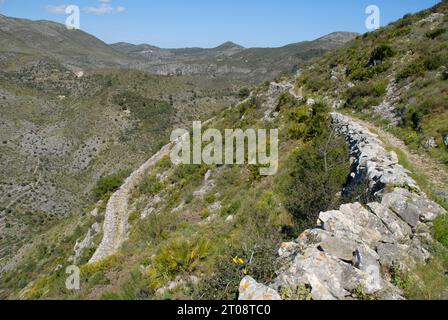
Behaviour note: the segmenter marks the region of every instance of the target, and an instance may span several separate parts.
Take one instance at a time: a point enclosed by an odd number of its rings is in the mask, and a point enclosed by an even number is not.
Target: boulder
[[[326,212],[320,214],[319,219],[320,224],[324,230],[330,232],[340,239],[351,239],[355,241],[363,242],[372,246],[381,241],[391,241],[392,236],[389,230],[384,225],[380,219],[372,213],[368,211],[358,203],[342,205],[340,209]]]
[[[239,301],[268,301],[281,300],[280,294],[273,289],[259,283],[249,276],[246,276],[241,282],[239,288]]]
[[[391,232],[395,240],[399,241],[408,237],[412,234],[412,230],[410,226],[401,219],[392,211],[387,207],[379,203],[375,202],[368,204],[369,209],[376,215],[378,216]]]
[[[354,255],[356,251],[356,243],[346,240],[341,239],[334,237],[329,237],[319,244],[319,249],[327,254],[334,256],[343,261],[352,262]]]
[[[382,205],[389,208],[396,214],[405,222],[412,227],[416,227],[420,219],[420,212],[416,206],[409,203],[410,202],[411,194],[408,190],[402,189],[395,189],[394,191],[383,196]]]

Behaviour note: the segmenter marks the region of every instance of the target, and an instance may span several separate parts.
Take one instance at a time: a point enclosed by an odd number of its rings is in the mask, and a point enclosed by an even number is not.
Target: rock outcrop
[[[93,244],[95,236],[99,234],[101,230],[101,226],[97,223],[94,223],[91,227],[87,232],[86,236],[80,241],[78,240],[75,245],[74,250],[74,254],[73,256],[69,258],[69,262],[76,264],[78,264],[81,257],[86,249],[90,248]]]
[[[245,278],[241,284],[240,299],[263,300],[266,291],[275,296],[271,290],[295,292],[305,287],[310,293],[314,300],[341,300],[358,298],[360,293],[380,299],[403,299],[402,294],[390,281],[389,272],[397,268],[404,270],[412,268],[419,262],[423,262],[431,256],[426,249],[432,242],[429,223],[445,211],[441,207],[427,198],[420,190],[416,183],[399,163],[396,155],[386,150],[378,137],[349,117],[336,113],[332,114],[334,130],[345,137],[350,147],[353,169],[350,184],[358,184],[367,179],[369,192],[373,194],[377,200],[364,206],[359,203],[343,204],[339,209],[321,213],[316,228],[304,232],[296,241],[283,244],[279,251],[279,256],[284,266],[278,273],[278,276],[268,288]],[[252,288],[249,295],[247,288]]]
[[[261,300],[268,301],[281,300],[280,295],[274,290],[264,285],[257,283],[252,277],[246,276],[242,281],[239,289],[240,293],[239,300],[245,301],[250,300],[255,300],[253,301]]]
[[[288,82],[282,83],[270,82],[269,89],[266,96],[267,100],[267,109],[265,112],[263,120],[268,121],[273,121],[278,116],[278,112],[274,112],[277,107],[278,103],[280,97],[283,93],[291,91],[294,85]]]

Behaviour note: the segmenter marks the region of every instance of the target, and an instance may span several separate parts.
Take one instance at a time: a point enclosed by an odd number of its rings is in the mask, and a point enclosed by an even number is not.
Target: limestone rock
[[[268,301],[281,300],[280,294],[273,289],[261,284],[257,283],[251,276],[246,276],[241,282],[239,288],[239,301]]]
[[[323,229],[332,233],[337,237],[343,239],[352,239],[356,241],[362,241],[369,244],[374,244],[378,242],[388,240],[392,237],[390,231],[387,229],[379,218],[364,208],[358,203],[342,205],[339,211],[337,210],[321,213],[319,217],[319,220]]]
[[[395,240],[399,241],[411,235],[412,234],[412,230],[410,226],[402,220],[391,210],[388,207],[376,202],[374,203],[369,203],[368,206],[372,212],[378,216],[383,222],[391,232],[395,239]]]
[[[278,251],[278,253],[279,257],[285,259],[290,257],[296,253],[299,249],[299,245],[295,242],[287,242],[283,243],[282,243],[280,248]]]
[[[332,113],[333,125],[336,131],[340,134],[345,136],[350,148],[350,152],[354,161],[354,176],[352,180],[352,184],[359,184],[360,180],[367,179],[370,183],[370,188],[372,192],[376,192],[382,189],[387,185],[399,186],[409,188],[415,190],[419,190],[415,181],[409,176],[409,172],[399,165],[396,154],[387,151],[378,137],[365,128],[348,117],[337,113]]]
[[[94,223],[91,227],[87,232],[86,236],[81,241],[77,241],[74,248],[74,255],[69,259],[72,263],[76,264],[82,256],[84,252],[85,249],[89,248],[93,245],[94,237],[98,234],[99,234],[101,230],[101,226],[97,223]]]
[[[427,224],[443,213],[444,209],[427,198],[420,190],[408,171],[398,164],[398,158],[395,153],[387,152],[379,138],[349,117],[333,113],[333,124],[337,132],[345,136],[350,147],[353,169],[351,183],[356,186],[367,179],[370,188],[365,192],[374,194],[378,199],[364,207],[359,203],[343,204],[339,209],[320,213],[317,228],[305,231],[296,241],[282,244],[278,254],[283,265],[272,285],[273,288],[295,291],[304,286],[310,289],[314,300],[347,300],[355,298],[358,289],[377,298],[399,300],[403,299],[401,291],[389,282],[390,276],[386,273],[393,268],[408,270],[431,257],[425,246],[429,247],[432,242],[430,229]]]

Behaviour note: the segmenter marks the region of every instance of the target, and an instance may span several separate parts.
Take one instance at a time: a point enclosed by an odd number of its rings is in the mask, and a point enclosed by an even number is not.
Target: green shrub
[[[245,99],[249,97],[250,95],[250,90],[247,88],[242,88],[238,93],[239,98],[241,99]]]
[[[128,221],[131,225],[132,224],[139,219],[140,219],[141,215],[142,214],[138,211],[136,211],[132,212],[129,216]]]
[[[330,117],[329,113],[330,109],[324,102],[318,102],[312,107],[310,116],[305,122],[307,129],[307,139],[312,139],[323,135],[328,132],[330,121]]]
[[[444,214],[446,215],[439,216],[434,223],[434,235],[435,239],[445,246],[448,247],[448,215]]]
[[[311,107],[305,105],[303,106],[298,106],[292,109],[286,114],[289,121],[288,133],[291,139],[299,139],[310,140],[326,132],[328,129],[330,121],[329,113],[330,109],[327,104],[319,101]]]
[[[241,202],[242,201],[238,200],[233,202],[229,205],[224,207],[221,211],[221,215],[225,217],[232,215],[235,215],[241,207]]]
[[[374,61],[378,61],[382,62],[384,61],[388,58],[393,57],[395,54],[395,50],[391,47],[388,45],[384,44],[375,48],[372,52],[370,56],[370,61],[372,65]]]
[[[399,82],[411,77],[419,77],[424,76],[425,72],[425,67],[422,61],[418,59],[418,60],[412,62],[405,66],[402,71],[400,71],[397,75],[397,79],[395,79]]]
[[[447,64],[448,62],[448,55],[446,54],[442,54],[438,53],[440,54],[432,54],[425,58],[424,62],[423,63],[426,69],[430,71],[436,70],[442,66]]]
[[[430,31],[425,34],[427,38],[432,39],[434,39],[433,40],[446,32],[446,29],[440,28],[438,29],[437,29]]]
[[[379,81],[374,83],[362,83],[347,90],[345,95],[346,101],[346,107],[361,111],[369,107],[376,105],[380,103],[380,97],[382,97],[386,91],[387,85],[385,81]]]
[[[290,109],[295,107],[298,106],[299,103],[297,99],[290,94],[289,92],[285,92],[280,96],[278,104],[276,108],[276,111],[279,112],[284,109]]]
[[[328,89],[330,82],[328,79],[323,78],[318,74],[313,73],[304,79],[304,83],[308,89],[312,91],[313,92],[317,92],[323,89]]]
[[[205,199],[206,203],[211,204],[215,203],[216,201],[216,196],[213,194],[209,194],[211,195],[207,195]]]
[[[139,189],[141,193],[150,195],[151,196],[157,195],[159,192],[163,190],[164,186],[163,182],[159,182],[155,175],[151,175],[151,176],[145,178],[139,186]]]
[[[203,300],[236,300],[238,297],[238,290],[241,280],[246,274],[251,276],[259,282],[267,284],[273,281],[280,266],[277,259],[273,259],[277,254],[278,248],[280,244],[280,240],[273,237],[267,237],[262,239],[252,239],[257,245],[251,245],[245,244],[244,248],[230,248],[218,261],[215,265],[214,272],[203,279],[201,281],[195,289],[193,296],[194,299]],[[242,264],[233,262],[234,257],[242,259]]]
[[[177,275],[182,272],[185,273],[190,274],[195,271],[201,262],[209,255],[211,247],[209,241],[203,239],[195,240],[188,240],[183,238],[179,238],[173,240],[161,248],[157,253],[152,262],[148,272],[151,279],[151,288],[158,288]]]
[[[339,200],[336,195],[343,187],[350,171],[348,148],[344,139],[327,134],[316,139],[295,153],[290,160],[291,171],[289,180],[284,191],[285,197],[285,207],[296,219],[307,227],[314,227],[316,221],[320,212],[335,208],[339,205]]]
[[[428,100],[423,103],[417,105],[417,104],[410,105],[405,111],[403,115],[403,127],[411,128],[413,130],[417,132],[422,132],[423,128],[422,127],[425,116],[432,112],[434,105],[432,100]]]
[[[112,193],[119,189],[123,183],[125,178],[129,175],[129,171],[121,171],[115,174],[108,176],[102,178],[98,180],[92,192],[96,201],[102,200],[103,196],[109,193]]]
[[[347,70],[347,75],[349,75],[352,80],[365,81],[385,72],[390,69],[392,65],[392,61],[386,61],[382,63],[374,66],[363,66],[349,67]]]

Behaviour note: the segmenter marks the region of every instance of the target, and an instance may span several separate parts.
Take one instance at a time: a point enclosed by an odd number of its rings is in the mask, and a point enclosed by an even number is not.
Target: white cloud
[[[87,7],[82,8],[82,11],[86,13],[91,13],[99,15],[104,14],[109,14],[114,12],[114,8],[110,5],[104,3],[97,6],[93,6]]]
[[[109,4],[112,0],[99,0],[100,4],[94,6],[82,7],[81,11],[88,14],[94,14],[99,15],[117,13],[124,13],[127,9],[123,6],[119,6],[115,7]],[[65,10],[67,7],[67,5],[63,4],[61,5],[49,5],[45,6],[45,11],[51,14],[65,14]],[[0,0],[0,4],[3,0]]]
[[[65,11],[67,7],[67,5],[59,5],[55,6],[51,5],[47,5],[46,7],[45,5],[45,11],[52,14],[65,14]]]
[[[126,11],[126,8],[123,6],[118,6],[116,9],[117,13],[121,13]]]

